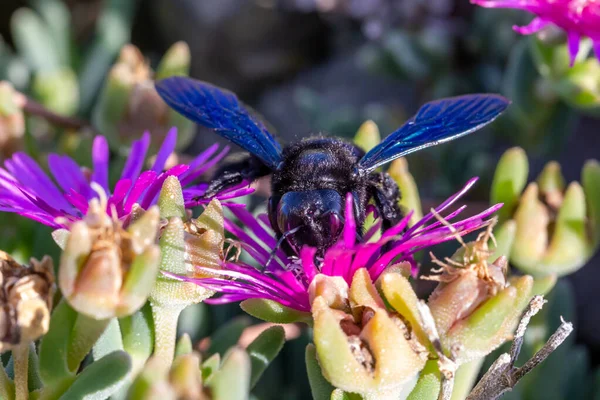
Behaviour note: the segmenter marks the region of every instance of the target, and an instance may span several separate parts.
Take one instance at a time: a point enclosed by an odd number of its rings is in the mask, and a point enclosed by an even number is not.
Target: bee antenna
[[[300,230],[303,226],[302,225],[297,227],[296,227],[289,230],[283,233],[281,237],[277,241],[276,245],[271,252],[268,260],[265,266],[267,266],[273,261],[275,257],[277,252],[281,246],[284,240],[289,236],[295,233]]]

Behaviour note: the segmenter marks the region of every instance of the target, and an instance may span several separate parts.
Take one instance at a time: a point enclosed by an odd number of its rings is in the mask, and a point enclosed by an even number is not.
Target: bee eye
[[[324,226],[327,227],[330,233],[333,237],[337,236],[341,231],[343,227],[343,223],[340,215],[335,212],[329,212],[324,214],[321,220],[322,220]]]

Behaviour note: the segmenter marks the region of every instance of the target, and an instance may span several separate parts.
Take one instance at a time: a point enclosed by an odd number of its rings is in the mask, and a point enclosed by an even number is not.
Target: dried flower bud
[[[152,78],[153,73],[139,49],[132,45],[126,45],[121,51],[120,57],[109,73],[109,77],[101,95],[100,100],[94,111],[94,123],[108,139],[111,146],[116,149],[128,146],[145,131],[149,131],[153,137],[152,143],[161,143],[168,131],[173,126],[178,127],[178,149],[186,146],[192,138],[193,124],[169,108],[156,92]],[[179,41],[167,53],[161,63],[159,78],[163,78],[171,75],[187,75],[189,68],[189,49],[185,43]]]
[[[22,110],[25,104],[26,100],[25,96],[16,91],[10,83],[5,81],[0,81],[0,158],[4,157],[7,158],[13,153],[21,148],[22,141],[25,131],[25,122],[24,115]]]
[[[406,388],[414,383],[427,358],[426,348],[418,341],[406,319],[402,316],[388,312],[366,269],[360,269],[355,274],[350,288],[341,280],[324,276],[317,276],[311,285],[312,301],[312,310],[314,321],[314,340],[320,365],[324,376],[335,386],[345,391],[358,393],[367,398],[397,398]],[[347,299],[340,301],[343,293],[347,293]]]
[[[442,262],[432,255],[433,261],[441,267],[441,275],[426,277],[440,282],[428,300],[428,304],[437,327],[443,347],[452,354],[459,365],[488,354],[509,338],[517,324],[521,312],[530,300],[533,280],[530,276],[521,277],[509,284],[505,276],[507,268],[507,257],[498,257],[491,265],[488,261],[493,252],[487,247],[491,236],[492,225],[473,242],[466,244],[451,257]]]
[[[0,251],[0,302],[2,306],[2,312],[0,312],[0,352],[12,349],[20,345],[29,343],[37,339],[48,331],[53,297],[55,290],[53,267],[52,259],[46,255],[40,262],[32,258],[30,265],[25,266],[18,263],[5,252]]]
[[[153,286],[157,275],[160,257],[159,247],[155,243],[159,222],[159,214],[156,206],[150,208],[134,222],[124,229],[122,222],[110,217],[106,212],[106,198],[94,199],[90,202],[87,216],[72,225],[61,257],[59,273],[59,287],[71,306],[78,311],[95,319],[103,319],[129,315],[138,310],[145,302]]]
[[[528,170],[526,154],[520,149],[510,149],[501,159],[497,168],[492,191],[492,201],[503,201],[509,206],[502,216],[502,221],[515,226],[505,230],[511,234],[505,239],[511,243],[509,257],[512,264],[525,272],[535,276],[564,275],[571,273],[584,266],[597,250],[600,243],[600,166],[597,161],[587,161],[582,172],[582,184],[574,182],[567,185],[561,173],[559,163],[549,162],[538,177],[537,182],[531,183],[525,188]]]

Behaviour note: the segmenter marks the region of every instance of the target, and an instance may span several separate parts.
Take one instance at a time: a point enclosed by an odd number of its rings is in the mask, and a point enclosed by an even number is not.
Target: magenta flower
[[[511,8],[529,11],[537,16],[530,24],[524,27],[515,26],[513,29],[519,33],[526,35],[538,32],[549,24],[553,24],[566,31],[568,39],[568,45],[572,66],[579,51],[580,38],[586,36],[592,39],[596,55],[600,59],[600,0],[471,0],[471,3],[490,8]]]
[[[140,140],[134,142],[120,177],[114,186],[110,189],[108,180],[109,160],[109,149],[105,137],[99,135],[94,139],[92,153],[93,167],[91,171],[77,164],[71,157],[51,153],[48,157],[48,167],[52,176],[47,175],[33,159],[24,153],[16,153],[4,162],[4,168],[0,168],[0,212],[12,212],[37,221],[54,228],[64,227],[68,223],[81,219],[87,212],[89,200],[98,196],[97,189],[102,188],[108,197],[108,212],[124,219],[130,213],[135,203],[145,209],[156,203],[159,192],[165,179],[169,176],[176,176],[184,189],[184,199],[188,208],[200,203],[193,198],[206,191],[207,184],[192,184],[195,180],[224,157],[228,151],[228,146],[217,153],[218,145],[213,145],[199,155],[188,164],[181,164],[164,171],[167,159],[174,150],[177,138],[176,129],[172,129],[167,135],[158,152],[151,169],[143,170],[151,137],[147,132]],[[216,196],[230,206],[226,200],[253,192],[251,188],[239,186]]]
[[[243,248],[260,266],[265,266],[262,271],[244,263],[225,261],[223,269],[218,270],[195,266],[212,278],[192,278],[169,275],[174,278],[198,284],[221,293],[220,297],[207,300],[208,303],[217,304],[241,301],[253,298],[273,300],[285,306],[302,311],[310,311],[308,288],[317,274],[342,277],[350,284],[354,273],[361,268],[366,268],[375,281],[388,266],[403,261],[409,261],[413,267],[413,274],[416,273],[416,264],[413,258],[414,253],[439,243],[454,239],[455,235],[452,230],[435,219],[433,213],[428,214],[409,229],[403,233],[413,213],[408,214],[395,226],[383,233],[378,241],[368,242],[373,236],[375,228],[366,233],[363,242],[356,243],[356,229],[351,194],[346,200],[346,221],[343,233],[338,243],[327,250],[322,260],[315,264],[316,249],[308,247],[303,248],[298,258],[289,258],[281,251],[276,252],[275,257],[271,258],[270,254],[277,241],[270,229],[267,215],[261,215],[257,220],[246,209],[240,208],[232,209],[233,214],[252,232],[253,236],[226,219],[225,228],[238,238]],[[479,214],[452,224],[454,230],[461,236],[478,229],[486,224],[485,219],[501,207],[500,203]],[[476,182],[477,178],[472,178],[461,191],[453,195],[435,209],[440,214],[454,203]],[[450,222],[467,206],[463,206],[444,217]]]

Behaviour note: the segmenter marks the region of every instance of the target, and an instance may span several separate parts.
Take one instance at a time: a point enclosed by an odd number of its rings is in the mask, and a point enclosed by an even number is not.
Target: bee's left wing
[[[359,170],[370,171],[393,160],[424,148],[432,146],[452,140],[475,131],[490,123],[504,111],[510,103],[507,99],[499,95],[481,94],[474,94],[438,100],[426,104],[420,108],[416,115],[410,119],[400,128],[385,138],[382,142],[367,153],[359,162]]]
[[[176,111],[193,121],[213,130],[221,136],[238,145],[256,157],[273,170],[277,168],[281,160],[282,148],[261,122],[251,116],[234,94],[224,89],[219,88],[208,83],[181,76],[175,76],[158,81],[155,85],[157,91],[163,100]]]

